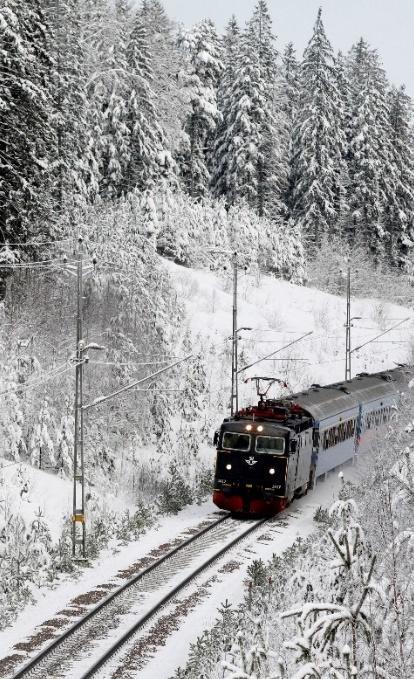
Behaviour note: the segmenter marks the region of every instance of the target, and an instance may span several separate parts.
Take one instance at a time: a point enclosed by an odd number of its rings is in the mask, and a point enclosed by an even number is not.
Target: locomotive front
[[[246,419],[235,419],[224,422],[216,435],[217,451],[213,501],[219,507],[234,513],[273,514],[284,509],[287,503],[286,491],[288,460],[291,432],[289,428],[276,423]]]

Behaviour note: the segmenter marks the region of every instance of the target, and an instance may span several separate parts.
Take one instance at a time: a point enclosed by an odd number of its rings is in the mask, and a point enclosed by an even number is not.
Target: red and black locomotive
[[[370,375],[362,373],[351,380],[326,386],[312,385],[309,390],[277,399],[267,399],[263,393],[257,405],[241,409],[232,418],[226,418],[214,437],[217,450],[213,501],[219,508],[242,514],[273,514],[282,510],[296,497],[305,494],[309,488],[313,488],[316,478],[348,462],[352,462],[371,445],[373,436],[389,419],[402,391],[413,374],[412,367],[400,366],[396,369]]]

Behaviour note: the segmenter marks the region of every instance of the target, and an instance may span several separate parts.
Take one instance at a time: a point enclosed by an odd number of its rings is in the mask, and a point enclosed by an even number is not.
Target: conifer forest
[[[272,398],[316,390],[349,379],[413,365],[414,359],[414,123],[412,102],[405,86],[391,82],[378,49],[363,36],[341,53],[331,41],[323,7],[316,11],[304,51],[278,35],[277,3],[270,0],[252,0],[247,22],[232,14],[225,27],[215,25],[205,1],[205,18],[192,27],[169,16],[161,0],[0,0],[0,679],[29,676],[23,667],[112,592],[168,555],[223,515],[212,502],[218,430],[223,419],[233,416],[235,387],[240,408],[258,402],[253,377],[274,378]],[[409,381],[380,424],[373,418],[369,452],[325,474],[247,541],[239,535],[253,522],[232,519],[239,544],[183,591],[177,604],[173,598],[117,659],[102,665],[92,676],[155,679],[409,679],[414,677],[414,456],[414,401]],[[88,665],[75,638],[60,652],[72,666],[42,665],[35,676],[84,678]],[[117,639],[118,610],[111,609],[92,641],[105,632],[105,650]],[[185,559],[149,586],[148,602],[189,566]],[[205,553],[230,535],[225,519]],[[127,614],[135,620],[144,614],[138,607]],[[82,509],[74,507],[82,483]]]

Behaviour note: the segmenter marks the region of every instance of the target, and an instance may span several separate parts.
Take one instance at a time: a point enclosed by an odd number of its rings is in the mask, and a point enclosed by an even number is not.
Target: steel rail
[[[187,576],[173,588],[156,604],[144,615],[105,652],[79,679],[89,679],[95,675],[128,641],[178,593],[200,574],[210,566],[239,542],[269,520],[268,517],[259,520],[247,530],[227,544]]]
[[[76,632],[82,628],[86,623],[102,611],[109,604],[115,600],[124,592],[133,586],[149,573],[154,570],[177,553],[210,531],[218,525],[231,518],[231,514],[226,514],[188,538],[144,569],[125,583],[113,591],[77,621],[62,634],[56,638],[12,676],[12,679],[21,679],[37,668],[41,663],[51,655]]]

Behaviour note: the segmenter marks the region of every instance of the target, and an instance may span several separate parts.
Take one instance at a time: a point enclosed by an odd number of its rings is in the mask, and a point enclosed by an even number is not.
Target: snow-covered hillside
[[[244,385],[243,379],[253,375],[270,375],[284,378],[293,392],[315,383],[325,384],[344,379],[346,302],[344,298],[270,277],[241,274],[238,281],[239,295],[238,326],[253,328],[241,333],[239,368],[283,347],[312,330],[312,335],[242,374],[240,404],[256,399],[251,383]],[[216,373],[212,380],[222,379],[224,389],[227,381],[226,406],[230,396],[230,363],[224,360],[231,352],[230,336],[232,332],[232,282],[229,275],[188,269],[167,262],[168,269],[181,300],[185,302],[188,322],[197,345],[215,348],[208,355],[217,357],[220,366],[212,360]],[[352,335],[352,347],[357,347],[374,338],[406,317],[408,321],[378,340],[353,353],[352,358],[353,375],[365,371],[372,372],[395,367],[395,363],[409,361],[414,335],[414,312],[405,308],[373,299],[356,299],[352,301],[351,315],[361,317],[353,322]]]
[[[245,377],[256,375],[270,375],[284,378],[293,392],[317,382],[323,384],[343,379],[344,373],[345,320],[346,306],[344,298],[339,297],[265,276],[241,275],[239,281],[239,326],[251,327],[252,331],[241,331],[240,367],[281,348],[311,330],[312,335],[276,355],[274,360],[265,361],[247,371]],[[185,304],[186,313],[181,324],[190,328],[192,352],[204,352],[209,392],[208,417],[211,431],[228,412],[231,376],[232,282],[227,275],[185,268],[163,260],[179,299]],[[410,318],[405,324],[353,354],[353,373],[391,368],[397,363],[409,360],[414,339],[414,312],[376,299],[353,301],[352,315],[361,317],[355,324],[352,335],[353,347],[367,342],[401,319]],[[4,459],[1,491],[7,499],[11,512],[20,512],[27,521],[33,520],[40,511],[51,532],[53,539],[57,539],[71,512],[71,482],[25,464],[16,465]],[[120,511],[131,507],[131,495],[119,493],[104,496],[101,501]],[[252,383],[245,384],[243,376],[240,381],[240,405],[253,402],[257,399]],[[152,446],[146,446],[135,452],[143,462],[153,457]],[[204,445],[202,454],[206,462],[213,464],[214,452],[212,446]]]

